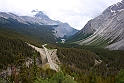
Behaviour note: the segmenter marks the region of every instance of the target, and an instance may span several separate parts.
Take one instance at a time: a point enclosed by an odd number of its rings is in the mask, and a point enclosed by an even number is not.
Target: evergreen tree
[[[33,57],[33,70],[34,80],[36,80],[37,76],[37,70],[36,57],[36,52],[34,52]]]
[[[124,83],[124,69],[121,69],[121,70],[117,76],[116,79],[116,83]]]

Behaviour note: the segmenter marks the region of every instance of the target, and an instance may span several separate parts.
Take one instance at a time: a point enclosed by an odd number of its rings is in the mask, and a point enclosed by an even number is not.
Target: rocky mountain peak
[[[122,0],[122,1],[117,3],[110,6],[104,11],[103,12],[102,14],[105,14],[107,12],[116,13],[121,11],[124,10],[124,0]]]

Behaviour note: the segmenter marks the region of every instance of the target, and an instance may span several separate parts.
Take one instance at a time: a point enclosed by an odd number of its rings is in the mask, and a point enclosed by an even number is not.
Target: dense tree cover
[[[124,52],[122,51],[114,51],[106,50],[98,48],[95,48],[90,51],[83,50],[81,49],[72,48],[68,47],[70,48],[58,48],[58,49],[57,53],[60,60],[63,64],[62,69],[63,70],[67,73],[72,76],[75,76],[75,80],[76,78],[77,82],[82,83],[115,83],[115,77],[116,77],[118,73],[121,68],[124,69]],[[90,73],[93,73],[93,75],[96,80],[96,82],[91,82],[87,81],[89,80]],[[95,64],[94,62],[94,58],[98,60],[102,60],[102,63],[97,65],[93,65]],[[85,49],[92,49],[90,48],[86,48],[85,46]],[[99,81],[101,82],[98,82]]]
[[[94,47],[81,46],[74,44],[61,44],[57,43],[59,44],[48,44],[48,47],[51,48],[56,48],[58,49],[57,53],[60,60],[62,64],[61,67],[63,74],[59,74],[62,80],[60,83],[67,83],[65,82],[75,83],[74,80],[77,81],[79,83],[115,83],[115,79],[118,83],[123,83],[123,72],[122,74],[118,74],[118,71],[119,73],[120,69],[124,69],[124,51],[112,51],[105,49]],[[41,42],[42,38],[40,40],[40,37],[35,35],[30,35],[30,30],[28,34],[27,31],[26,33],[23,29],[22,32],[17,33],[15,32],[16,30],[13,31],[12,28],[8,30],[6,26],[3,26],[6,28],[0,28],[0,69],[7,69],[5,68],[9,65],[8,64],[18,67],[16,66],[20,66],[20,70],[18,75],[16,77],[15,74],[10,75],[12,76],[6,77],[10,80],[9,81],[13,82],[19,81],[23,83],[34,83],[34,79],[36,83],[44,82],[47,83],[56,83],[58,82],[57,79],[58,74],[54,71],[50,69],[43,70],[42,68],[38,67],[37,66],[35,61],[38,54],[38,53],[34,54],[34,53],[34,49],[33,49],[26,44],[25,42],[28,42],[32,44],[36,45],[40,47],[44,42],[44,40],[42,41]],[[34,61],[34,63],[28,68],[24,63],[26,59],[26,57],[32,57],[32,58]],[[100,60],[102,60],[102,63],[98,65],[94,65],[95,63],[94,61],[95,59],[99,61]],[[1,83],[5,83],[7,80],[8,79],[5,80],[1,79],[0,81]],[[19,31],[17,28],[17,32]],[[73,81],[72,79],[73,77],[74,79]],[[35,24],[34,28],[36,26]],[[24,33],[22,33],[23,31],[24,31]],[[34,57],[33,54],[35,55]],[[16,80],[14,79],[17,78]]]
[[[19,75],[18,73],[16,80],[17,78],[17,82],[15,82],[14,80],[14,83],[18,83],[18,82],[23,83],[34,83],[36,79],[37,80],[39,78],[46,79],[50,79],[56,72],[56,71],[49,69],[43,70],[42,67],[39,67],[35,65],[35,62],[33,62],[33,64],[29,67],[28,67],[25,65],[21,66],[20,68]],[[12,83],[14,79],[12,79],[13,80],[11,81]],[[9,79],[11,78],[10,76]],[[16,77],[12,77],[14,78]]]
[[[67,38],[66,42],[70,43],[68,42],[72,43],[70,42],[75,42],[86,38],[92,35],[94,33],[85,34],[79,33],[79,32],[75,34],[68,38]]]
[[[1,35],[0,38],[0,83],[19,83],[17,82],[26,83],[34,83],[34,80],[37,80],[35,79],[41,77],[45,79],[48,78],[52,77],[55,72],[54,70],[49,69],[43,70],[42,68],[38,67],[37,62],[37,60],[35,60],[39,57],[39,53],[35,51],[32,47],[28,46],[23,40],[16,38],[5,35]],[[10,68],[15,70],[12,70],[12,74],[10,75],[5,75],[3,78],[3,75],[1,73],[2,71],[7,69],[7,67],[12,67]],[[33,61],[33,63],[29,66],[30,67],[26,66],[26,60],[28,60],[27,57],[32,59]]]
[[[6,68],[8,65],[9,64],[16,64],[18,59],[21,57],[32,57],[34,49],[29,46],[24,42],[20,40],[12,39],[1,37],[0,38],[0,69]]]
[[[34,45],[37,46],[41,47],[43,43],[44,42],[37,39],[38,38],[33,38],[20,33],[7,29],[4,28],[0,28],[0,36],[6,38],[12,39],[16,39],[24,41]]]
[[[69,75],[74,78],[74,80],[78,82],[79,83],[116,83],[115,76],[106,76],[98,75],[93,71],[92,70],[88,71],[86,70],[85,72],[87,73],[82,72],[81,68],[80,70],[71,66],[65,65],[61,66],[61,67],[64,72],[65,73]]]
[[[4,59],[2,58],[0,58],[1,60],[5,60],[0,62],[3,64],[0,69],[5,68],[11,63],[15,65],[20,66],[20,70],[18,75],[16,77],[14,73],[10,76],[8,78],[10,82],[13,82],[17,83],[16,81],[23,83],[46,83],[59,83],[58,81],[59,79],[60,83],[67,83],[65,82],[72,83],[76,83],[76,81],[79,83],[115,83],[116,80],[121,77],[121,75],[117,75],[119,76],[116,78],[115,78],[118,73],[119,70],[124,67],[123,58],[123,51],[112,51],[101,49],[96,48],[92,49],[91,48],[84,47],[85,50],[84,50],[80,48],[75,46],[77,45],[73,45],[67,48],[64,47],[64,44],[62,44],[63,46],[63,48],[56,48],[58,49],[57,53],[60,60],[62,64],[61,67],[63,73],[61,72],[56,73],[56,72],[50,69],[48,69],[44,70],[36,65],[36,56],[38,55],[37,53],[35,54],[33,49],[26,44],[26,43],[21,40],[13,38],[5,38],[3,37],[4,36],[0,37],[0,44],[1,48],[0,50],[2,55],[1,57],[5,56],[4,57]],[[32,57],[34,63],[29,67],[28,67],[24,64],[25,65],[21,65],[24,63],[26,57]],[[98,65],[94,65],[95,63],[94,61],[95,59],[99,61],[100,60],[102,60],[102,63]],[[1,82],[5,83],[8,80],[3,80],[2,78]],[[88,51],[89,49],[91,50],[89,51]],[[11,55],[10,57],[8,56]]]
[[[69,48],[74,48],[78,50],[79,49],[83,49],[88,50],[95,54],[99,56],[99,58],[104,62],[102,63],[103,65],[101,66],[106,67],[106,66],[109,67],[109,70],[113,70],[113,74],[116,75],[117,75],[118,72],[121,68],[124,69],[124,51],[116,50],[112,50],[114,51],[110,50],[97,47],[82,46],[75,44],[70,44],[64,43],[66,44],[61,44],[57,43],[59,44],[50,44],[49,47],[52,48],[58,48],[59,47],[66,48],[71,49]]]
[[[10,18],[6,19],[1,17],[0,20],[0,29],[11,31],[15,33],[15,32],[26,36],[30,38],[35,39],[35,41],[44,43],[49,42],[55,42],[56,40],[53,35],[53,27],[57,27],[59,25],[45,25],[31,24],[29,22],[29,26],[28,24],[24,24],[19,22],[15,19]]]
[[[37,77],[43,77],[45,80],[45,78],[49,78],[56,72],[50,69],[43,70],[42,68],[38,67],[36,60],[39,56],[39,53],[35,51],[32,47],[28,46],[24,41],[17,39],[14,38],[0,37],[0,82],[3,83],[14,83],[12,82],[17,83],[19,82],[24,83],[34,83],[34,81],[36,78]],[[3,77],[3,75],[1,73],[3,69],[6,70],[8,66],[12,68],[11,69],[15,69],[13,70],[12,70],[12,74],[11,75],[7,75]],[[25,63],[27,59],[27,57],[28,57],[32,58],[33,62],[29,67],[25,65],[27,64]]]
[[[116,83],[124,83],[124,69],[122,69],[116,77]]]
[[[43,70],[42,67],[38,67],[35,63],[35,61],[29,68],[25,66],[25,65],[21,67],[18,75],[18,82],[25,83],[35,83],[33,82],[39,78],[46,79],[52,78],[51,77],[56,73],[56,71],[49,69]]]
[[[35,80],[35,82],[33,83],[76,83],[78,82],[74,81],[72,77],[63,73],[64,72],[60,71],[56,73],[50,78],[48,79],[37,78],[39,79]]]
[[[84,69],[88,70],[92,67],[93,67],[95,63],[93,62],[96,60],[94,59],[99,60],[99,57],[95,54],[89,51],[80,49],[71,48],[67,49],[69,48],[58,48],[57,53],[58,57],[63,64],[68,64],[78,68],[82,69],[86,70]]]
[[[33,57],[34,51],[36,56],[34,58],[35,60],[33,62],[37,63],[36,62],[36,58],[40,57],[39,56],[39,53],[37,52],[31,47],[26,43],[23,41],[22,40],[13,38],[0,36],[0,72],[2,72],[2,71],[7,69],[7,67],[10,67],[12,70],[12,72],[11,76],[6,74],[3,76],[4,75],[0,74],[1,79],[0,77],[1,80],[0,81],[4,83],[5,81],[6,83],[6,81],[11,83],[11,82],[15,81],[13,82],[18,83],[18,81],[21,81],[23,83],[32,83],[30,82],[34,83],[32,81],[35,76],[34,75],[33,70],[36,71],[33,69],[37,67],[33,65],[31,67],[33,68],[28,68],[25,63],[28,57],[29,58],[33,58]],[[23,82],[24,81],[26,82]]]

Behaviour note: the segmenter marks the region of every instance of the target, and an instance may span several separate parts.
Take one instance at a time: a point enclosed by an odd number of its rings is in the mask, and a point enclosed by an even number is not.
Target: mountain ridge
[[[101,14],[95,18],[87,22],[87,24],[76,34],[84,34],[81,36],[88,34],[93,34],[91,35],[90,35],[85,38],[79,40],[75,43],[82,45],[86,45],[95,46],[107,48],[113,50],[124,50],[124,49],[121,48],[124,48],[124,44],[123,44],[124,42],[118,42],[124,39],[124,18],[123,20],[124,16],[124,0],[120,2],[118,2],[118,3],[111,6],[110,6],[101,13],[103,14]],[[119,45],[120,44],[118,47],[114,47],[117,46],[113,43],[117,43],[117,41]]]
[[[18,21],[19,22],[26,25],[33,25],[31,24],[36,25],[34,24],[41,25],[58,25],[55,27],[53,27],[54,31],[52,31],[57,33],[52,34],[56,37],[54,38],[62,38],[66,35],[68,37],[76,33],[78,30],[75,29],[68,24],[60,22],[60,21],[51,20],[50,18],[41,11],[36,11],[34,10],[32,11],[37,13],[33,16],[19,16],[10,12],[0,12],[0,17],[7,19],[6,20],[10,18],[11,18]],[[63,25],[65,26],[60,26]],[[70,29],[67,29],[68,28]],[[63,31],[64,30],[66,31]]]

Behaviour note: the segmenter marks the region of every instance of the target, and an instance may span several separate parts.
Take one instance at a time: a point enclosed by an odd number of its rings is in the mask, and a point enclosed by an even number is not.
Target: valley
[[[0,83],[124,83],[124,0],[112,5],[105,9],[101,14],[94,18],[88,21],[84,27],[80,31],[70,26],[68,23],[59,21],[53,20],[44,13],[44,11],[32,10],[33,16],[27,15],[23,16],[9,12],[0,12]],[[69,18],[64,18],[67,19]]]
[[[89,79],[90,76],[96,79],[96,82],[114,83],[116,82],[111,80],[114,80],[116,75],[117,75],[121,68],[123,69],[124,65],[124,60],[123,62],[124,56],[123,57],[124,53],[123,51],[112,51],[100,48],[91,47],[87,46],[82,46],[75,44],[66,44],[68,43],[62,44],[61,43],[55,44],[57,43],[42,44],[42,47],[37,47],[28,43],[28,44],[24,42],[24,44],[32,48],[32,50],[37,50],[35,51],[39,53],[34,53],[34,51],[26,51],[22,48],[25,52],[31,52],[30,57],[28,56],[26,57],[23,52],[19,51],[14,55],[9,56],[9,55],[11,54],[7,54],[9,57],[8,56],[8,62],[10,63],[3,63],[2,59],[3,60],[6,60],[7,58],[6,56],[1,57],[1,62],[0,63],[3,64],[4,68],[8,67],[8,65],[6,64],[10,64],[10,67],[15,64],[15,66],[21,70],[17,76],[19,76],[19,80],[20,79],[24,79],[19,81],[25,82],[23,80],[33,83],[33,80],[32,80],[34,77],[36,71],[37,73],[36,75],[39,79],[39,76],[42,76],[44,78],[53,77],[56,71],[56,74],[61,72],[61,70],[64,74],[69,75],[75,78],[73,79],[79,83],[87,82],[88,83]],[[4,50],[1,49],[1,53],[8,53],[4,51],[7,48],[9,49],[12,48],[11,44],[13,45],[13,43],[7,44],[6,42],[11,41],[15,42],[16,41],[15,37],[14,40],[12,37],[6,38],[4,35],[4,37],[0,39],[1,40],[1,46],[3,49]],[[22,64],[25,64],[25,61],[29,61],[30,59],[32,63],[28,66],[24,65],[22,67]],[[17,45],[15,49],[16,49],[21,46],[17,44],[15,45]],[[14,52],[14,49],[10,51],[13,55]],[[31,75],[32,75],[29,79],[28,74]],[[1,64],[1,71],[3,67]],[[5,45],[10,46],[10,47],[6,47]],[[34,64],[35,59],[36,59],[36,63]],[[17,55],[18,58],[17,59],[15,55]],[[45,81],[46,79],[42,80],[40,81]],[[13,59],[9,58],[10,57],[13,57]],[[19,41],[22,41],[20,40],[16,39]],[[36,56],[34,59],[34,55]],[[20,76],[23,76],[23,78],[21,77]],[[37,65],[37,66],[34,65],[38,64]],[[21,65],[20,66],[20,67],[17,66]],[[8,79],[10,79],[9,76]],[[106,77],[106,79],[103,78]],[[70,82],[72,80],[71,78]],[[0,54],[3,55],[5,54]],[[11,74],[10,77],[12,76]],[[34,71],[35,69],[35,73]],[[30,70],[30,74],[29,72]],[[84,78],[85,76],[85,80]]]

